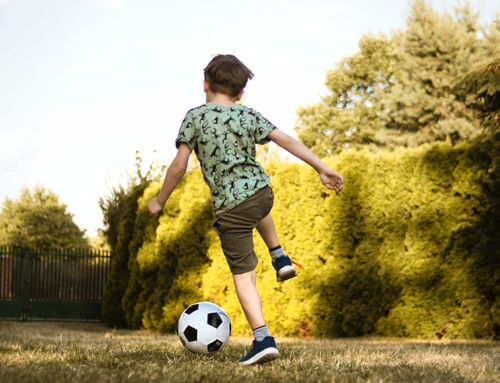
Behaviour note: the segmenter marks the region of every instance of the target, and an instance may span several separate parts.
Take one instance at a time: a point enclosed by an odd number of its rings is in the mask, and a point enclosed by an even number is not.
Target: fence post
[[[12,250],[7,247],[2,246],[0,249],[0,299],[4,299],[7,300],[12,299],[12,287],[13,261],[13,257]]]
[[[21,249],[22,265],[22,279],[21,302],[21,321],[27,321],[30,316],[31,307],[30,303],[31,293],[32,271],[32,257],[31,253],[28,248]]]

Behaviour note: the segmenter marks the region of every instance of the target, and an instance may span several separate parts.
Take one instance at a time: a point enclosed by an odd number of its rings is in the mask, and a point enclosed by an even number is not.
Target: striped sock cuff
[[[282,256],[286,255],[286,254],[280,245],[278,247],[271,249],[269,249],[269,252],[271,257],[273,261],[279,257]]]
[[[270,333],[266,324],[262,326],[257,328],[252,331],[255,339],[259,342],[263,340],[266,336],[270,336]]]

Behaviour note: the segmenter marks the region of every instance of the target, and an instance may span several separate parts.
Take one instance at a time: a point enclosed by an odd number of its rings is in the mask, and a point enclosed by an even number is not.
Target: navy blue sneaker
[[[246,365],[261,364],[275,359],[279,357],[279,351],[277,350],[275,342],[273,337],[267,335],[263,340],[259,342],[255,340],[252,342],[252,346],[248,354],[239,361],[239,365]]]
[[[276,270],[277,281],[280,282],[287,280],[296,276],[297,274],[295,269],[292,264],[291,259],[286,255],[284,255],[279,257],[272,262],[274,267]]]

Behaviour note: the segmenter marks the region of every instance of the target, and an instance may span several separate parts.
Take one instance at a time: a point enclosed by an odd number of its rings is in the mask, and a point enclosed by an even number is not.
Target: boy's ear
[[[242,99],[244,92],[243,90],[242,90],[239,95],[235,98],[235,101],[240,101]]]
[[[205,79],[204,81],[203,79],[203,88],[205,93],[207,93],[209,89],[208,84]]]

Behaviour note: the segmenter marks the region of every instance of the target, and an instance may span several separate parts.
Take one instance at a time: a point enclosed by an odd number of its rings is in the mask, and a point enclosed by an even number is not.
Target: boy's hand
[[[147,205],[150,212],[152,214],[155,216],[159,215],[163,208],[163,205],[159,202],[158,198],[152,198],[148,203],[148,205]]]
[[[344,181],[342,176],[338,173],[328,168],[320,170],[319,175],[320,179],[324,186],[331,190],[335,190],[337,194],[342,190]]]

